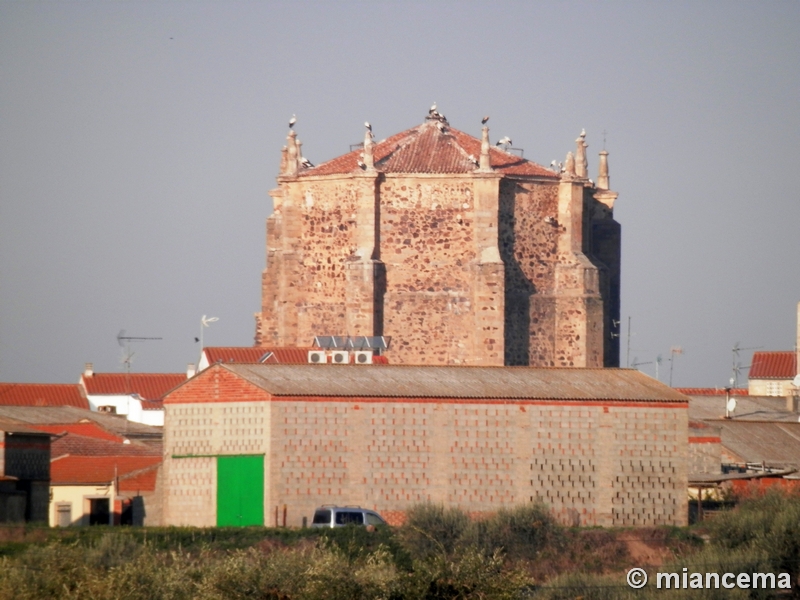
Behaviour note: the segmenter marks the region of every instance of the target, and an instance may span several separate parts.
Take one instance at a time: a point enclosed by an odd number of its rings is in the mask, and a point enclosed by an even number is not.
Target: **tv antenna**
[[[673,346],[670,350],[670,369],[669,386],[672,387],[673,369],[676,357],[682,355],[684,352],[683,348],[679,346]]]
[[[130,350],[130,342],[136,342],[154,340],[161,340],[164,338],[158,337],[149,337],[127,336],[125,334],[125,330],[123,329],[117,334],[117,340],[120,347],[124,348],[123,359],[122,361],[125,365],[126,372],[130,375],[130,370],[133,357],[136,354]]]
[[[747,350],[753,350],[763,348],[761,347],[750,347],[742,348],[739,346],[739,342],[736,342],[732,349],[732,376],[730,380],[731,387],[736,388],[738,385],[738,379],[739,373],[743,370],[749,369],[750,365],[743,367],[739,361],[739,352]]]
[[[206,315],[202,315],[200,322],[200,337],[195,339],[196,342],[199,341],[201,350],[201,355],[204,347],[204,340],[203,342],[204,334],[204,329],[211,326],[210,324],[218,321],[220,319],[217,317],[207,317]]]

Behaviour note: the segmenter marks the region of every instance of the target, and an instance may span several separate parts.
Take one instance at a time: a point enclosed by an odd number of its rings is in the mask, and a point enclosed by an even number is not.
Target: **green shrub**
[[[461,542],[471,525],[470,519],[462,510],[429,503],[413,506],[407,513],[407,521],[399,531],[398,534],[403,545],[414,558],[424,560],[439,556],[447,556],[452,554]]]
[[[559,541],[561,528],[555,521],[547,507],[540,503],[520,505],[512,508],[502,508],[486,520],[475,522],[471,528],[471,535],[477,547],[489,556],[499,549],[507,555],[516,559],[534,559],[546,547]]]

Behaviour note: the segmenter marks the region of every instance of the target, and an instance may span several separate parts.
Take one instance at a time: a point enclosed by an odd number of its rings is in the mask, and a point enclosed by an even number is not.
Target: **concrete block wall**
[[[385,399],[372,398],[272,397],[222,368],[200,380],[191,381],[171,394],[166,405],[164,480],[164,524],[210,526],[216,523],[216,455],[259,454],[265,455],[265,523],[272,524],[276,509],[281,516],[285,505],[288,526],[298,526],[311,519],[315,508],[323,504],[358,505],[376,510],[395,523],[401,523],[408,507],[421,502],[444,503],[475,515],[538,500],[546,502],[560,521],[575,525],[629,526],[685,525],[688,476],[688,411],[686,403],[653,402],[487,401],[421,398]]]

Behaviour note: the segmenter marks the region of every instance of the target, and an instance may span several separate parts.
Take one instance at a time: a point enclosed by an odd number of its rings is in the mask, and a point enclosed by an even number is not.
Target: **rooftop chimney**
[[[196,373],[196,367],[195,363],[188,363],[187,368],[187,379],[189,379],[193,377]]]
[[[85,362],[84,375],[86,377],[92,377],[93,375],[93,363],[89,362],[87,362],[86,364]]]

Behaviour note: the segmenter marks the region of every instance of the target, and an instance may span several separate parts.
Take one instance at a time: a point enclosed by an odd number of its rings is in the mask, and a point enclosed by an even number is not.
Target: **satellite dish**
[[[726,408],[728,412],[734,412],[736,407],[737,403],[735,398],[730,398],[727,403]]]
[[[793,384],[796,388],[800,388],[800,374],[798,374],[793,380]]]

